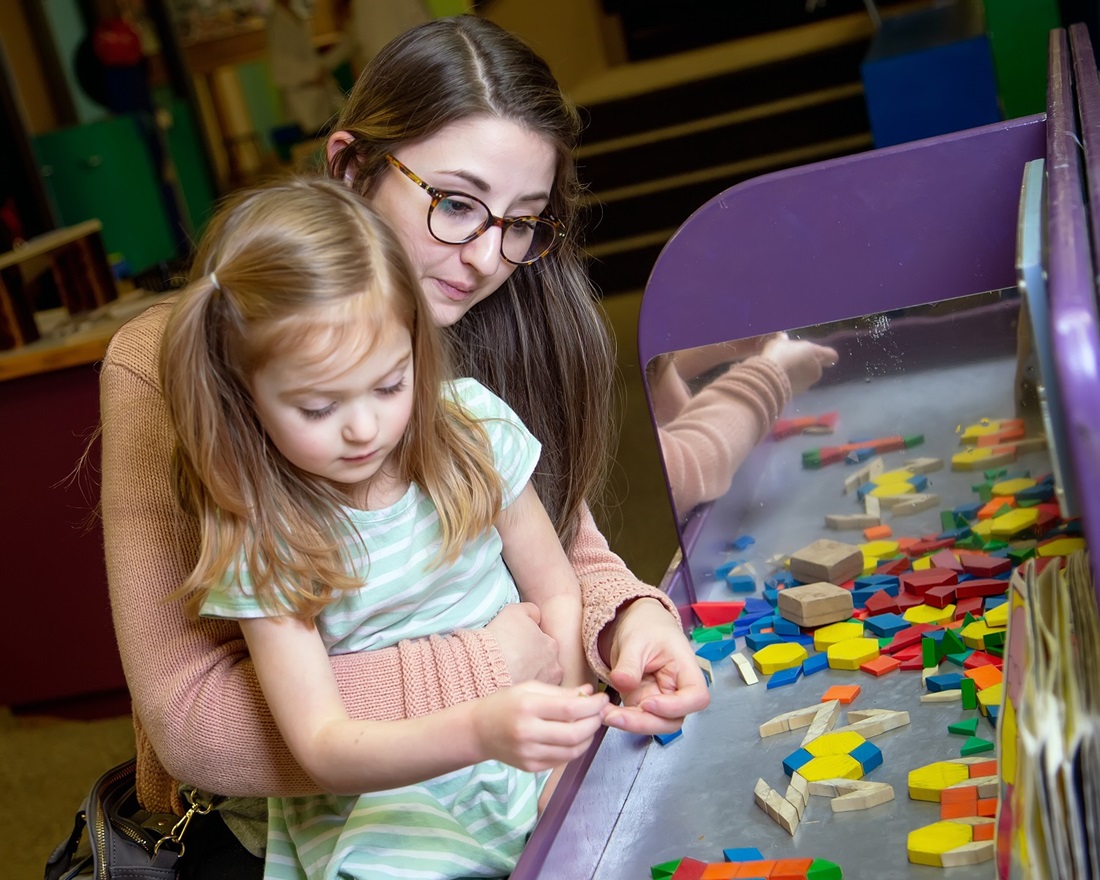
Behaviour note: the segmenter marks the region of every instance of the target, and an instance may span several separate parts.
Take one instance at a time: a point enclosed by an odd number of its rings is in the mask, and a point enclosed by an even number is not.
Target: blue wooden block
[[[796,585],[797,582],[788,570],[782,570],[765,580],[765,587],[783,587]]]
[[[892,636],[908,628],[912,625],[900,615],[893,613],[886,613],[868,617],[864,621],[864,626],[877,636],[882,637]]]
[[[725,578],[725,582],[730,590],[735,593],[748,593],[755,592],[756,586],[755,578],[750,575],[738,575],[728,574]]]
[[[814,757],[810,752],[803,748],[799,748],[782,761],[784,770],[788,776],[790,776]]]
[[[876,593],[880,591],[875,588],[868,588],[866,589],[853,589],[851,593],[852,600],[854,609],[860,609],[865,607],[867,601]]]
[[[700,656],[712,661],[719,661],[727,657],[736,650],[737,643],[735,639],[731,638],[705,643],[695,651],[696,655]]]
[[[865,497],[877,488],[876,484],[872,482],[868,482],[858,487],[856,491],[857,499],[862,503]]]
[[[799,644],[805,647],[812,647],[814,644],[814,639],[812,635],[800,633],[796,635],[781,635],[780,638],[783,643],[794,643]]]
[[[884,590],[890,595],[895,597],[899,594],[900,588],[900,581],[897,575],[872,574],[868,575],[863,575],[854,579],[854,588],[862,590],[865,589],[872,589],[876,591],[880,589]]]
[[[754,651],[771,644],[781,643],[783,638],[773,633],[750,633],[745,635],[745,644]]]
[[[876,745],[869,741],[865,741],[850,752],[851,757],[858,761],[862,767],[865,775],[883,763],[883,756],[881,751]]]
[[[1008,598],[1007,594],[986,597],[983,606],[984,610],[988,611],[1006,602]]]
[[[734,559],[720,565],[716,568],[714,574],[717,579],[724,579],[736,568],[745,564],[745,560]]]
[[[773,673],[768,679],[766,687],[771,689],[794,683],[802,676],[802,667],[799,665]]]
[[[730,546],[735,550],[742,551],[755,544],[755,539],[753,536],[745,534],[740,536],[732,541]]]
[[[774,610],[766,601],[760,598],[752,597],[746,597],[742,614],[752,616],[764,614],[772,614]]]
[[[765,587],[762,592],[764,599],[773,607],[777,607],[778,603],[778,596],[780,591],[776,588],[770,587]]]
[[[826,652],[809,655],[802,665],[803,674],[807,676],[828,668],[828,657]]]
[[[662,745],[666,745],[682,735],[682,729],[679,729],[673,732],[665,734],[654,734],[653,737]]]
[[[925,683],[927,688],[931,692],[938,692],[961,689],[962,674],[950,672],[928,677]]]
[[[759,849],[752,847],[741,847],[737,848],[723,849],[723,855],[726,861],[736,863],[763,860],[763,855]]]
[[[999,714],[999,705],[989,705],[986,717],[989,722],[993,727],[997,726]]]
[[[960,505],[951,509],[953,513],[961,516],[970,521],[976,520],[979,512],[984,505],[982,502],[973,502]]]
[[[915,492],[920,493],[926,491],[928,484],[928,478],[922,474],[917,474],[907,480],[909,484],[913,485]]]
[[[801,628],[795,623],[777,615],[774,619],[774,629],[777,634],[784,635],[801,635]]]
[[[766,629],[771,629],[775,621],[775,615],[770,614],[768,615],[762,615],[752,621],[749,625],[749,632],[758,633]]]

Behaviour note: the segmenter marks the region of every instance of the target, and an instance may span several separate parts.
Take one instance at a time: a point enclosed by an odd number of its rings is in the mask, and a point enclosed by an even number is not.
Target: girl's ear
[[[330,169],[337,155],[347,146],[352,142],[353,137],[348,131],[337,131],[329,136],[326,147],[326,155],[327,163]],[[350,183],[354,177],[356,169],[349,164],[345,172],[345,183]]]

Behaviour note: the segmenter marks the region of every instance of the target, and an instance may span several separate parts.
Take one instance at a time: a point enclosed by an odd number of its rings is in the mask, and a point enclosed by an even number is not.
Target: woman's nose
[[[484,277],[492,276],[499,268],[502,260],[501,255],[501,238],[502,232],[499,228],[491,227],[478,237],[462,246],[462,259]]]

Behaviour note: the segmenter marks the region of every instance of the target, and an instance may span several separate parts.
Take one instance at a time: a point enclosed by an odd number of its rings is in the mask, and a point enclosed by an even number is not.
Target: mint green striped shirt
[[[537,817],[537,800],[542,778],[498,762],[486,762],[404,788],[349,797],[332,795],[269,800],[269,823],[265,878],[280,880],[390,877],[417,880],[506,877],[514,867]],[[502,543],[495,528],[470,544],[453,564],[431,568],[441,541],[438,517],[430,499],[414,484],[399,501],[384,510],[346,510],[357,535],[344,534],[355,569],[364,576],[365,587],[342,595],[322,612],[316,623],[330,655],[389,647],[403,640],[485,626],[505,604],[519,601],[518,591],[501,557]],[[541,446],[502,400],[472,379],[461,379],[447,385],[454,398],[482,423],[490,439],[496,467],[502,478],[505,507],[516,498],[533,474]],[[208,595],[200,612],[206,616],[238,619],[268,615],[251,594],[249,580],[242,566],[241,578]]]

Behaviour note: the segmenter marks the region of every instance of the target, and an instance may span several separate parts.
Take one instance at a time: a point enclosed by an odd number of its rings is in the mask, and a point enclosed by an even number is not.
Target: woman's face
[[[392,155],[426,183],[440,190],[465,193],[483,201],[495,217],[538,216],[546,208],[554,180],[556,156],[550,141],[512,122],[489,116],[477,116],[452,123],[426,139],[399,147]],[[432,196],[395,168],[386,166],[371,202],[396,230],[410,258],[435,321],[441,327],[455,324],[471,307],[496,291],[517,267],[501,258],[501,229],[493,228],[464,245],[444,244],[430,234],[427,219]]]

